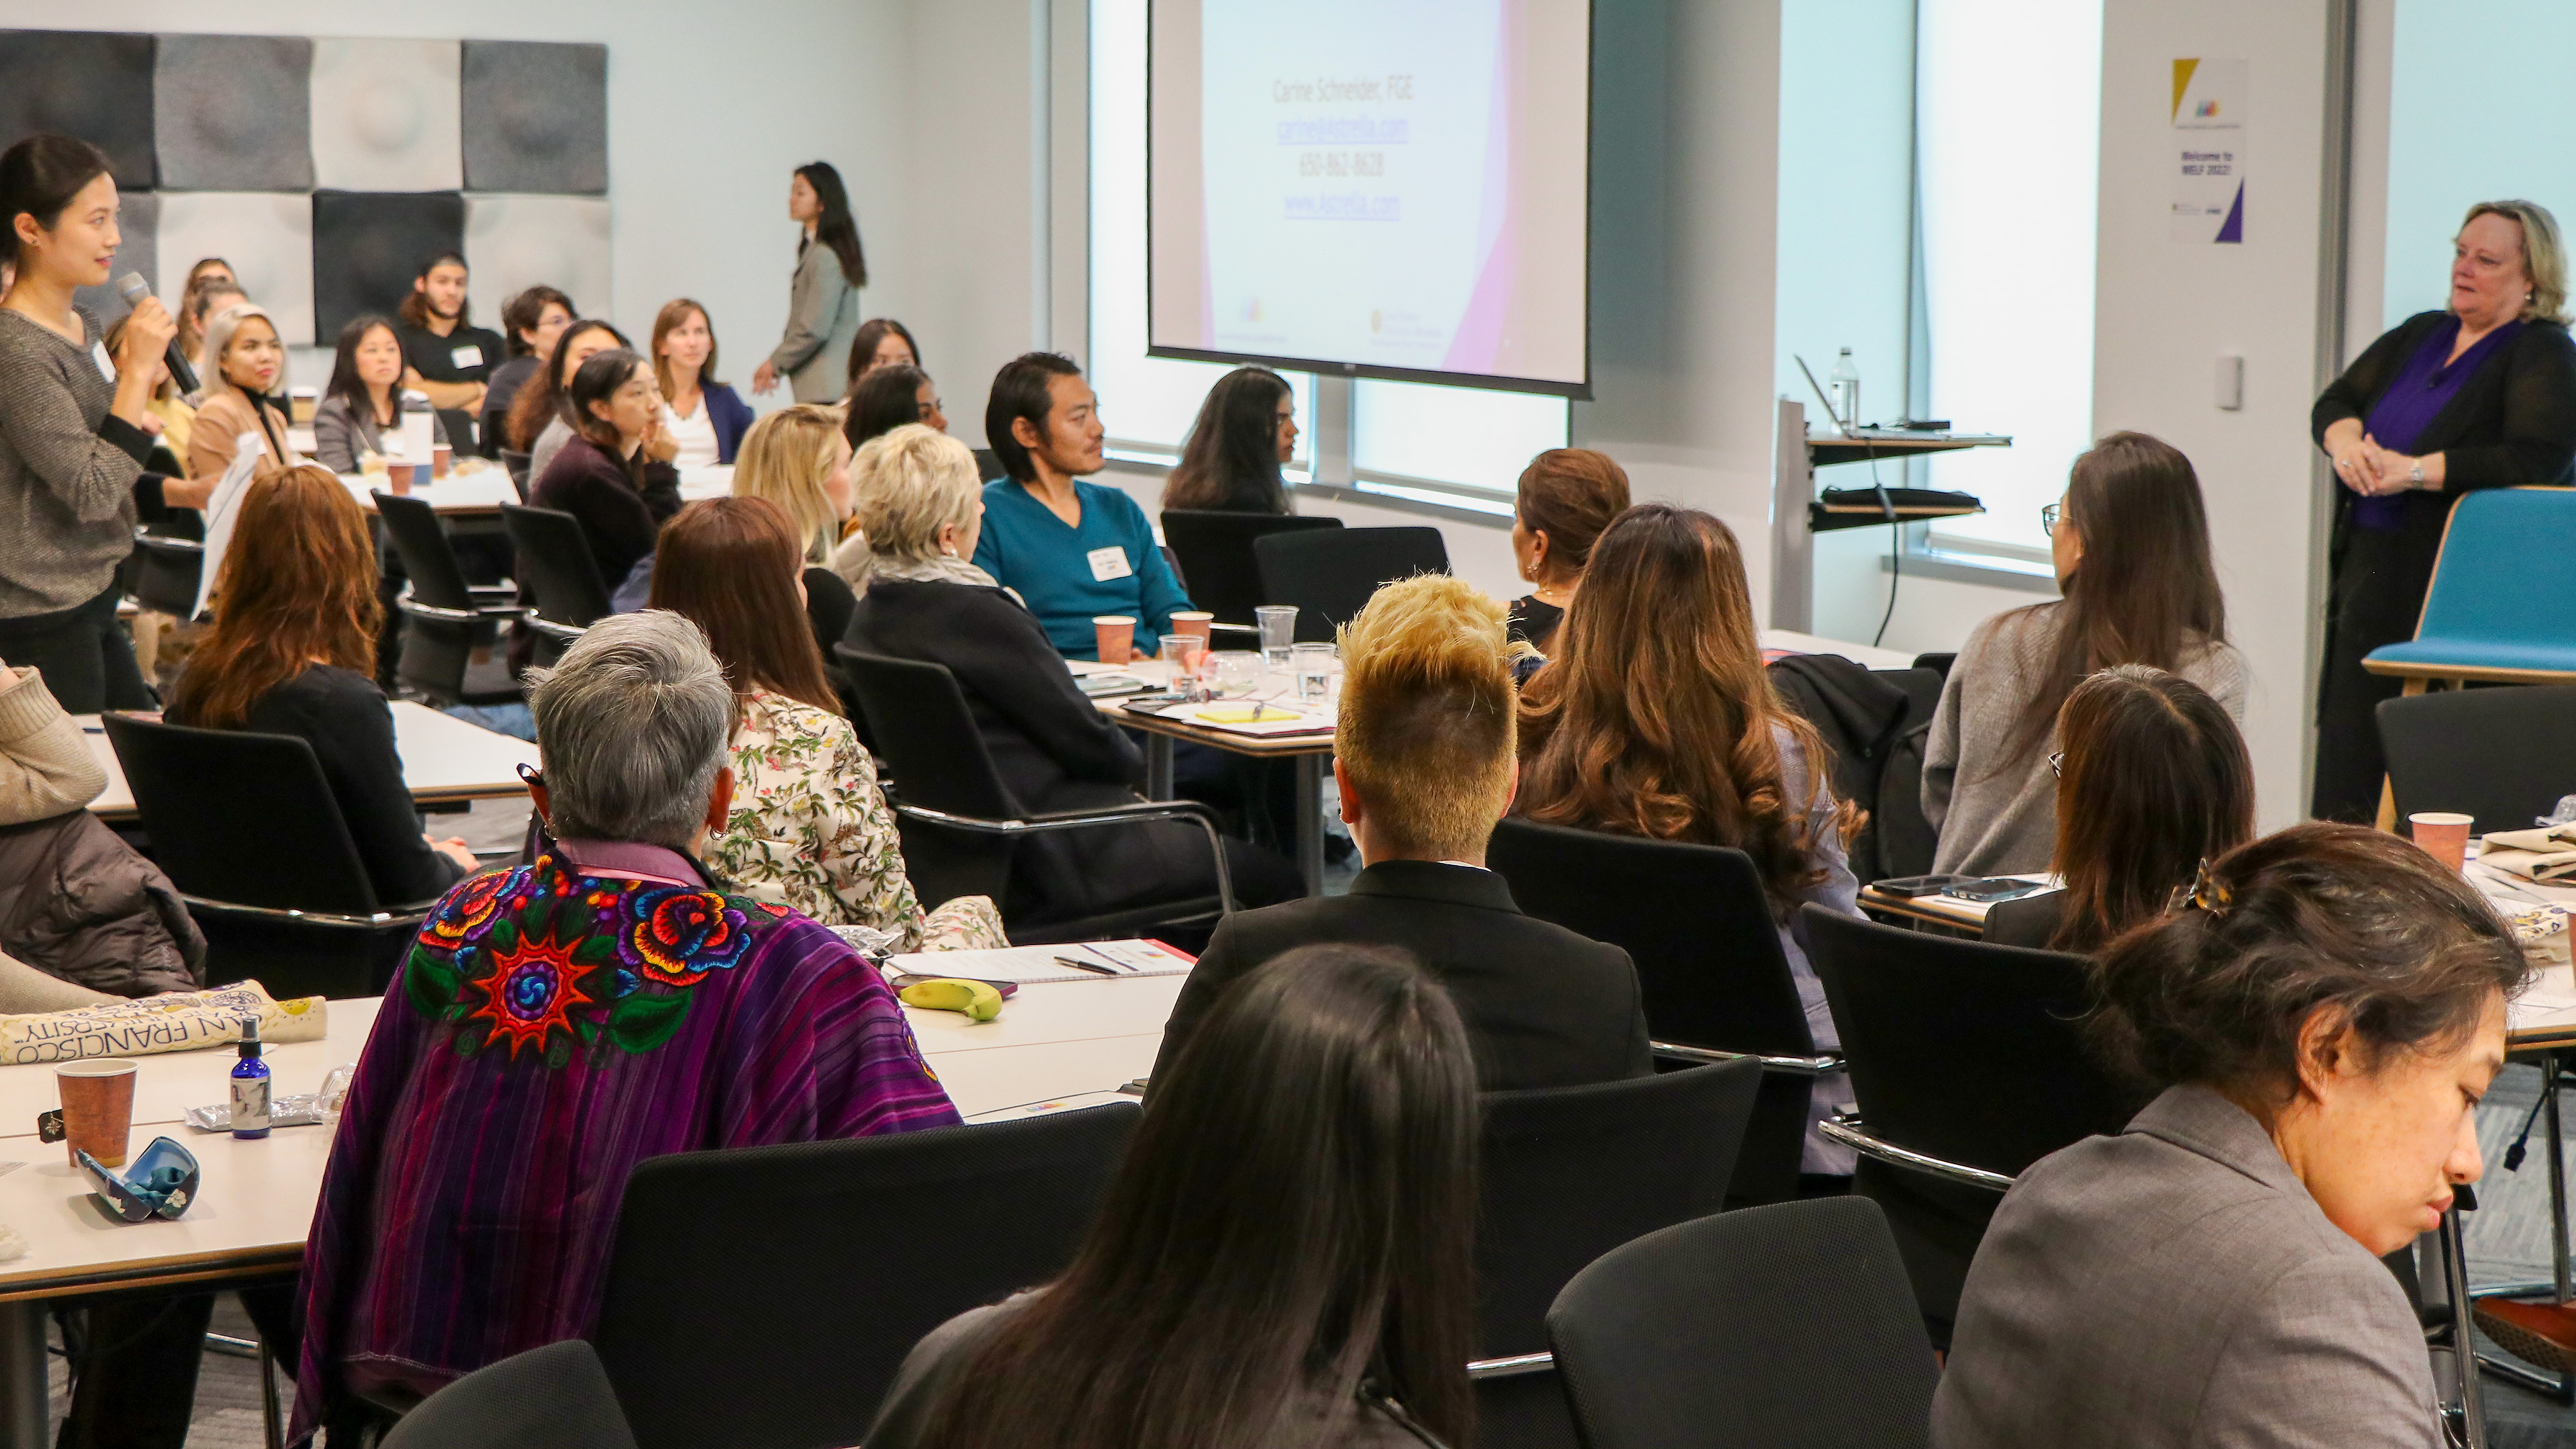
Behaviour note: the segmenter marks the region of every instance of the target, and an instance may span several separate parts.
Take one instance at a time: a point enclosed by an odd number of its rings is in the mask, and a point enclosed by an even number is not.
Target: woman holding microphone
[[[849,382],[846,365],[859,326],[859,290],[867,281],[859,235],[840,176],[828,162],[816,161],[796,169],[791,185],[788,213],[802,228],[787,324],[781,342],[756,369],[751,382],[756,394],[767,394],[785,377],[796,403],[838,403]]]
[[[2400,692],[2401,681],[2370,674],[2361,662],[2373,649],[2413,637],[2451,508],[2467,490],[2567,482],[2576,452],[2576,349],[2566,328],[2567,271],[2557,223],[2547,210],[2529,201],[2482,202],[2471,208],[2456,238],[2448,307],[2409,318],[2377,339],[2317,400],[2311,427],[2340,484],[2330,552],[2329,616],[2319,696],[2319,736],[2312,813],[2319,818],[2368,823],[2376,813],[2385,767],[2375,726],[2375,705]]]
[[[83,140],[37,133],[0,152],[0,261],[14,264],[14,279],[0,306],[0,516],[0,658],[36,667],[67,713],[154,707],[117,614],[116,568],[134,548],[138,485],[152,443],[143,426],[153,398],[156,368],[177,329],[158,300],[143,297],[124,329],[120,354],[111,361],[97,319],[72,301],[76,287],[106,284],[120,242],[118,193],[105,155]]]

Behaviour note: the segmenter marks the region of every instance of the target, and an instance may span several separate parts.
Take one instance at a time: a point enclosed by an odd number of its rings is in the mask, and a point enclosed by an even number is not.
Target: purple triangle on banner
[[[2244,182],[2240,179],[2239,187],[2228,214],[2214,240],[2218,243],[2241,243],[2243,239],[2243,220]]]

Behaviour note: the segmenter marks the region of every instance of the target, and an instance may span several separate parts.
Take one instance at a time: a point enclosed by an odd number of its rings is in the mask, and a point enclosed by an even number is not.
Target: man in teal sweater
[[[1103,468],[1105,430],[1099,422],[1096,397],[1070,358],[1033,351],[1006,364],[994,379],[986,414],[987,441],[1009,476],[983,488],[985,512],[973,562],[1000,584],[1018,592],[1061,654],[1072,659],[1096,659],[1095,616],[1122,615],[1135,618],[1134,648],[1142,657],[1154,657],[1174,611],[1193,607],[1162,554],[1143,510],[1123,491],[1079,480]]]

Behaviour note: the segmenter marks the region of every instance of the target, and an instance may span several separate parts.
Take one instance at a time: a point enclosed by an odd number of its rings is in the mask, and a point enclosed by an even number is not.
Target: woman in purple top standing
[[[2378,702],[2399,693],[2399,681],[2369,674],[2360,662],[2372,649],[2413,637],[2451,506],[2467,490],[2568,482],[2576,455],[2576,349],[2566,329],[2567,272],[2558,226],[2548,210],[2528,201],[2495,201],[2472,206],[2457,237],[2447,310],[2419,314],[2382,335],[2317,399],[2311,427],[2340,484],[2332,538],[2328,629],[2319,697],[2319,739],[2312,814],[2366,824],[2376,812],[2384,769],[2373,713]]]
[[[693,854],[732,803],[727,741],[735,710],[732,690],[695,624],[669,611],[647,611],[594,624],[554,669],[527,676],[546,775],[531,791],[549,830],[523,865],[466,879],[433,912],[383,1001],[338,1127],[303,1265],[304,1324],[293,1433],[305,1437],[351,1397],[423,1395],[484,1364],[594,1329],[625,1179],[641,1159],[678,1152],[854,1137],[958,1124],[960,1116],[923,1060],[892,990],[856,951],[806,917],[725,892]]]

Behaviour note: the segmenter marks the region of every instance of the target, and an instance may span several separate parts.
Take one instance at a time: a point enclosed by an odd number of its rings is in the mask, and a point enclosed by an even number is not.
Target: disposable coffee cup
[[[1203,644],[1211,638],[1213,615],[1207,612],[1177,611],[1170,615],[1172,634],[1196,636]]]
[[[318,394],[316,389],[308,386],[296,386],[289,389],[289,416],[293,426],[311,426],[318,412]]]
[[[2466,814],[2442,812],[2411,813],[2407,820],[2413,841],[2453,872],[2464,868],[2467,838],[2474,818]]]
[[[389,463],[386,470],[390,493],[396,496],[407,496],[411,493],[414,483],[415,465],[399,463]]]
[[[1137,621],[1133,616],[1094,616],[1098,660],[1104,663],[1123,666],[1132,659],[1134,629]]]
[[[133,1060],[92,1058],[57,1064],[56,1077],[66,1139],[67,1161],[77,1168],[77,1152],[86,1152],[105,1167],[121,1167],[126,1162],[136,1070]]]
[[[433,444],[432,455],[432,477],[439,479],[447,477],[450,471],[453,450],[452,445],[442,442]]]

